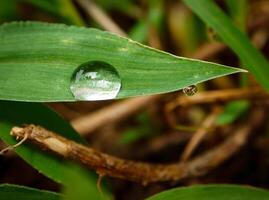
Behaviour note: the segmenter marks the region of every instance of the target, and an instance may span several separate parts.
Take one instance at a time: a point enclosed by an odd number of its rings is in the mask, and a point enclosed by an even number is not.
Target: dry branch
[[[260,109],[256,109],[252,114],[248,122],[239,127],[234,133],[221,144],[196,158],[188,162],[180,162],[172,164],[153,164],[142,162],[131,161],[118,158],[97,151],[93,149],[74,142],[63,137],[53,132],[47,130],[39,126],[32,125],[28,125],[22,128],[18,127],[12,128],[11,135],[22,139],[27,135],[27,140],[37,144],[42,147],[72,160],[78,161],[102,174],[103,174],[113,177],[139,182],[145,184],[153,182],[178,180],[195,176],[199,176],[208,173],[213,168],[217,166],[229,158],[243,146],[252,130],[258,126],[262,122],[264,112]]]
[[[126,117],[139,111],[152,103],[160,97],[159,95],[154,95],[156,96],[149,96],[133,98],[128,100],[121,101],[110,105],[98,110],[98,111],[92,113],[86,114],[71,121],[71,124],[77,132],[78,131],[81,135],[85,135],[91,132],[92,132],[106,124],[114,123],[119,121]]]
[[[262,99],[265,97],[269,97],[268,95],[262,88],[258,87],[254,87],[250,88],[231,89],[211,91],[201,92],[200,92],[193,96],[180,96],[178,99],[168,104],[166,108],[168,112],[179,106],[190,106],[196,104],[204,104],[221,103],[229,101],[247,99]]]
[[[184,161],[188,160],[192,153],[202,140],[205,136],[212,128],[219,114],[219,113],[223,110],[218,107],[215,107],[209,116],[207,117],[199,128],[194,134],[188,143],[183,152],[181,158],[182,161]]]
[[[127,35],[110,17],[97,5],[91,0],[76,0],[87,13],[89,15],[100,25],[106,30],[117,34],[123,36],[127,36]]]

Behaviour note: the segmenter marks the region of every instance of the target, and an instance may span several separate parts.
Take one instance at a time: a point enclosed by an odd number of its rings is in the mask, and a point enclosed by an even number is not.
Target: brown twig
[[[220,107],[215,107],[212,112],[204,121],[200,127],[195,133],[190,140],[183,151],[181,158],[182,161],[187,161],[195,149],[208,132],[211,131],[215,121],[219,115],[222,109],[218,108]]]
[[[111,123],[114,122],[114,123],[126,117],[139,111],[152,103],[160,97],[159,95],[154,95],[156,96],[149,96],[133,98],[128,100],[121,101],[110,105],[98,110],[98,111],[84,115],[75,119],[71,121],[72,126],[77,130],[80,134],[85,135],[96,130],[105,124]]]
[[[234,134],[221,144],[196,158],[186,163],[164,164],[153,164],[142,162],[131,161],[118,158],[102,153],[67,139],[53,132],[47,130],[39,126],[29,125],[23,128],[17,127],[12,128],[11,135],[22,138],[27,134],[28,140],[41,146],[42,147],[72,160],[79,161],[89,167],[105,175],[118,178],[139,182],[145,184],[152,182],[165,181],[180,180],[184,178],[203,175],[226,160],[239,150],[242,145],[244,145],[251,131],[260,124],[263,118],[263,112],[261,109],[257,109],[252,114],[248,122],[243,124]]]
[[[56,110],[58,114],[59,114],[65,118],[65,119],[70,120],[71,120],[80,116],[79,112],[77,112],[71,109],[66,105],[68,104],[58,102],[54,102],[52,103],[48,103],[47,105],[54,110]]]
[[[178,107],[185,107],[198,104],[211,104],[222,103],[231,101],[235,100],[248,99],[264,99],[264,97],[269,97],[268,95],[262,88],[258,87],[253,87],[251,88],[227,89],[223,90],[207,91],[198,93],[193,96],[181,96],[165,105],[165,114],[171,126],[175,127],[176,126],[175,119],[174,119],[172,111]]]
[[[123,36],[127,36],[127,34],[112,20],[111,19],[102,9],[91,0],[77,0],[77,1],[86,12],[100,25],[106,30],[117,34]]]
[[[137,149],[136,154],[145,155],[158,152],[162,150],[168,146],[173,146],[177,145],[181,143],[185,143],[192,137],[192,133],[187,133],[183,132],[173,131],[173,132],[162,134],[153,138],[150,140],[148,140],[146,144],[141,149]]]
[[[6,152],[15,148],[19,146],[24,143],[27,139],[28,137],[27,133],[23,135],[25,136],[23,137],[22,137],[20,141],[14,145],[10,146],[9,146],[5,148],[0,151],[0,155],[2,155],[6,153]],[[16,137],[16,139],[19,139],[19,137]]]
[[[192,96],[181,96],[177,99],[174,101],[169,103],[166,108],[169,112],[170,111],[179,106],[188,106],[196,104],[202,104],[219,103],[236,100],[245,99],[254,99],[268,97],[268,95],[262,88],[258,87],[255,87],[251,88],[230,89],[223,90],[209,91],[197,93],[196,95]]]
[[[140,148],[136,148],[138,147],[136,145],[132,145],[124,146],[122,150],[119,155],[122,157],[124,157],[128,156],[128,158],[131,158],[135,160],[144,159],[152,156],[155,155],[160,152],[168,148],[177,147],[182,144],[184,144],[191,138],[193,134],[189,132],[169,131],[171,132],[164,132],[163,134],[157,135],[153,137],[149,140],[144,141],[140,143]]]
[[[222,51],[228,47],[225,44],[217,42],[213,42],[215,43],[208,43],[204,44],[201,46],[194,52],[192,57],[196,59],[203,59],[205,60],[210,58],[214,56]]]

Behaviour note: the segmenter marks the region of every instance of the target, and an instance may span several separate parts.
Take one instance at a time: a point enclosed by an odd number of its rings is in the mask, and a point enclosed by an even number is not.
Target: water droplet
[[[111,65],[105,62],[101,61],[92,61],[81,64],[75,71],[72,76],[70,88],[72,93],[77,100],[99,100],[114,99],[120,91],[121,85],[121,80],[119,75],[115,68]]]
[[[183,93],[188,96],[191,96],[195,94],[196,92],[197,94],[198,89],[196,85],[191,85],[187,87],[186,86],[183,90]]]

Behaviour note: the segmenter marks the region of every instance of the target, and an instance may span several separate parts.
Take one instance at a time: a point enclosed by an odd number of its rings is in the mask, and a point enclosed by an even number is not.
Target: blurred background
[[[94,102],[62,103],[50,103],[49,106],[67,120],[88,141],[90,146],[102,152],[122,158],[157,163],[169,163],[189,160],[220,145],[240,127],[247,124],[248,117],[252,115],[253,108],[262,108],[264,115],[251,129],[253,133],[242,148],[237,149],[226,161],[221,161],[215,169],[207,171],[206,175],[189,178],[178,181],[151,184],[144,186],[136,183],[110,178],[105,178],[106,185],[112,193],[115,198],[124,200],[141,199],[170,188],[195,184],[216,183],[228,183],[252,185],[269,189],[269,125],[266,113],[269,107],[268,96],[262,95],[253,95],[249,90],[245,98],[231,98],[219,103],[215,101],[203,104],[190,102],[190,106],[181,106],[182,101],[188,97],[181,91],[167,94],[122,100]],[[243,67],[242,63],[232,51],[227,47],[213,30],[208,27],[179,0],[121,0],[115,1],[107,0],[0,0],[0,23],[15,21],[39,21],[97,28],[118,34],[155,48],[181,56],[211,61],[235,67]],[[249,37],[255,45],[268,57],[269,53],[269,0],[217,0],[218,5],[232,18],[235,25]],[[0,157],[0,182],[17,184],[55,191],[59,191],[61,186],[45,177],[28,165],[13,152]],[[256,81],[249,75],[236,74],[212,80],[198,85],[198,92],[194,96],[204,92],[216,91],[223,94],[231,89],[240,94],[245,86],[259,87]],[[0,149],[5,148],[4,144],[0,141]]]

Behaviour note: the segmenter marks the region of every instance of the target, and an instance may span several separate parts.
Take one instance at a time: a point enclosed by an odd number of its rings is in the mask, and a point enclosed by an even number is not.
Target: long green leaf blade
[[[76,101],[69,90],[71,76],[73,72],[80,64],[94,60],[104,61],[114,66],[120,75],[122,86],[117,98],[122,98],[143,95],[162,93],[173,91],[214,78],[242,71],[242,70],[212,63],[179,57],[147,47],[131,40],[117,36],[113,34],[95,29],[77,27],[55,24],[50,24],[34,22],[22,22],[2,25],[0,28],[0,99],[6,100],[27,101]]]
[[[80,26],[84,26],[85,25],[80,15],[75,8],[72,2],[72,0],[44,0],[40,1],[32,0],[19,0],[25,2],[26,2],[35,6],[56,16],[66,23],[70,24],[75,24]]]
[[[187,200],[197,200],[195,199],[204,200],[265,200],[269,199],[269,191],[264,190],[252,187],[247,187],[232,185],[203,185],[199,186],[195,186],[173,189],[166,191],[160,193],[149,198],[148,200],[180,200],[178,199]]]
[[[104,190],[105,188],[101,186],[99,187],[102,187],[102,191],[98,191],[97,179],[95,183],[94,181],[93,183],[92,178],[87,172],[87,171],[82,168],[77,166],[73,166],[73,169],[66,172],[66,183],[64,187],[62,192],[64,196],[63,200],[76,200],[74,199],[83,200],[91,199],[96,200],[104,200],[113,199],[108,197],[110,196],[107,191],[108,190]]]
[[[0,186],[0,199],[3,200],[19,200],[17,199],[24,200],[60,200],[62,196],[56,193],[42,190],[40,190],[32,188],[14,185],[7,184],[3,184],[1,185]]]
[[[253,46],[249,40],[246,35],[241,32],[235,27],[231,21],[224,13],[221,9],[217,7],[213,0],[183,0],[197,15],[217,32],[226,44],[232,48],[244,63],[248,70],[253,73],[259,83],[269,92],[269,64],[263,55]]]
[[[3,141],[9,145],[13,145],[18,142],[10,135],[10,131],[12,127],[24,124],[28,124],[32,123],[44,126],[45,127],[58,133],[64,134],[62,135],[68,138],[79,142],[83,142],[82,138],[72,129],[70,125],[66,122],[54,112],[49,109],[41,104],[37,103],[16,102],[6,101],[0,101],[0,137]],[[43,151],[30,144],[24,143],[15,149],[16,153],[21,157],[28,163],[33,167],[43,174],[59,183],[65,183],[65,171],[70,169],[69,165],[70,163],[51,154]]]
[[[54,112],[45,106],[39,103],[18,102],[6,101],[0,101],[0,138],[5,142],[10,145],[14,145],[18,142],[10,135],[10,131],[13,126],[32,123],[37,124],[43,126],[60,134],[67,138],[74,140],[80,143],[86,143],[80,136],[73,128],[58,115]],[[72,183],[68,174],[75,173],[73,169],[81,169],[74,164],[55,155],[41,150],[35,146],[26,142],[21,145],[15,149],[16,153],[21,157],[28,163],[37,170],[41,173],[57,182],[67,186],[68,188]],[[99,196],[100,192],[98,191],[97,187],[95,187],[97,180],[96,174],[86,170],[80,170],[84,172],[83,175],[88,185],[91,185],[91,195],[95,196]]]

